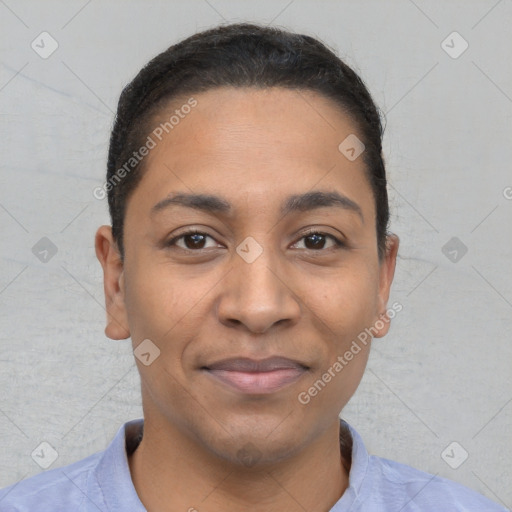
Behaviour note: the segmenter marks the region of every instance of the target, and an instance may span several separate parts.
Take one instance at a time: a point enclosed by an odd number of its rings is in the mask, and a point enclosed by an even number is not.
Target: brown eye
[[[317,234],[311,234],[313,235],[309,235],[304,238],[306,242],[305,244],[307,249],[320,249],[324,248],[326,240],[326,236],[325,235]]]
[[[206,248],[205,245],[207,237],[213,240],[211,236],[203,232],[193,230],[179,235],[170,240],[165,246],[176,246],[182,249],[187,250],[201,250]],[[178,244],[177,242],[183,240],[183,245]]]
[[[197,233],[193,234],[186,235],[182,237],[188,249],[200,249],[204,248],[204,246],[207,235]],[[186,242],[190,242],[190,245]]]
[[[326,233],[318,232],[311,232],[304,235],[300,240],[304,240],[304,248],[308,250],[318,251],[327,248],[325,247],[327,239],[331,240],[333,245],[332,245],[326,249],[330,249],[340,247],[344,247],[344,244],[337,238],[332,235]]]

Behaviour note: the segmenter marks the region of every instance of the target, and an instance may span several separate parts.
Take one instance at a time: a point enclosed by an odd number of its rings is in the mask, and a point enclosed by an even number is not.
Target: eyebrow
[[[298,211],[302,212],[324,207],[336,207],[351,212],[356,213],[364,223],[364,218],[361,207],[350,198],[337,192],[327,191],[310,191],[310,192],[288,196],[281,206],[280,212],[283,217],[289,213]],[[175,205],[199,210],[212,214],[222,214],[227,215],[233,211],[232,206],[228,201],[221,197],[208,194],[201,194],[179,193],[164,198],[153,206],[150,212],[151,216],[167,208]]]

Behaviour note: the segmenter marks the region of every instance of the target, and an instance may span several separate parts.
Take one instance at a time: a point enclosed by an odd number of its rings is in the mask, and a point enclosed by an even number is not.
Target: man
[[[0,510],[226,511],[342,511],[505,510],[461,485],[388,460],[368,456],[359,434],[338,416],[359,385],[367,362],[372,337],[384,337],[398,305],[387,305],[400,241],[386,230],[389,218],[381,141],[382,129],[377,111],[365,86],[353,72],[316,39],[246,24],[221,27],[193,36],[154,58],[122,93],[111,141],[106,186],[113,226],[101,226],[96,233],[96,253],[104,271],[104,287],[108,316],[105,334],[112,339],[131,339],[141,379],[144,419],[125,423],[107,450],[67,467],[54,469],[6,489],[0,496]]]

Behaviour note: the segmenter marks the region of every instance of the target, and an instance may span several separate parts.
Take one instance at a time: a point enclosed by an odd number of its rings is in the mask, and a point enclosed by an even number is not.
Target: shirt
[[[138,496],[132,481],[128,461],[128,454],[133,452],[142,438],[144,419],[135,419],[124,424],[106,449],[75,463],[59,468],[50,469],[0,490],[0,512],[147,512]],[[353,512],[357,511],[372,512],[460,512],[464,511],[493,512],[507,512],[505,508],[496,504],[474,491],[457,483],[384,458],[369,455],[359,434],[345,420],[340,420],[340,443],[343,434],[351,446],[351,459],[348,488],[329,512]]]

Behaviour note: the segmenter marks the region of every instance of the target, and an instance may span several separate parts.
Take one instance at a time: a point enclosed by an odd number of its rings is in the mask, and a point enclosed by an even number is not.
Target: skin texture
[[[351,162],[337,149],[340,142],[357,129],[332,101],[312,92],[280,89],[240,89],[222,88],[195,95],[198,105],[146,156],[144,177],[127,202],[124,230],[125,260],[121,260],[109,226],[101,226],[96,233],[96,253],[103,268],[107,315],[106,335],[113,339],[132,339],[133,349],[148,338],[160,349],[160,356],[147,367],[136,359],[140,374],[145,422],[144,439],[129,460],[134,486],[148,511],[190,510],[328,511],[348,487],[348,474],[340,460],[338,415],[360,383],[367,361],[370,343],[305,406],[296,397],[318,380],[364,329],[374,325],[385,313],[398,250],[398,237],[389,235],[387,257],[378,261],[374,198],[365,174],[362,156]],[[310,368],[299,380],[271,394],[242,394],[211,377],[201,367],[231,356],[261,359],[276,355],[299,361]],[[314,191],[340,192],[359,205],[364,219],[352,211],[331,206],[281,215],[279,206],[290,195]],[[176,205],[151,216],[151,207],[167,196],[178,192],[216,194],[233,205],[230,214],[214,214]],[[264,251],[250,264],[235,251],[248,236],[254,238]],[[173,247],[164,244],[189,227],[208,235],[198,250],[189,236],[178,240]],[[338,248],[328,236],[317,245],[305,236],[305,228],[336,237],[347,245]],[[390,322],[380,322],[377,338],[386,335]],[[169,113],[181,105],[174,100]],[[156,126],[168,115],[164,111]]]

